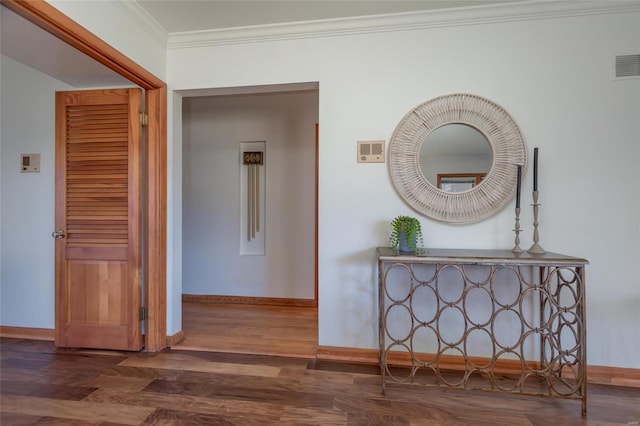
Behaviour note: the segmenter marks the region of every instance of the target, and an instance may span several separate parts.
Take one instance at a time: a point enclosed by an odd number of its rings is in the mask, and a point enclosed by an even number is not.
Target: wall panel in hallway
[[[222,295],[314,299],[315,151],[315,125],[318,121],[318,91],[269,94],[185,98],[183,104],[183,293],[199,295]],[[241,167],[245,167],[239,159],[239,143],[248,141],[267,141],[268,152],[265,161],[264,191],[267,202],[264,207],[265,256],[242,256],[239,235],[246,219],[241,210]]]

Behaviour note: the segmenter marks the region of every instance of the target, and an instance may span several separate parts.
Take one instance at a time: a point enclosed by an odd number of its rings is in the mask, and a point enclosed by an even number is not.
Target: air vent
[[[640,54],[634,54],[632,55],[620,55],[615,57],[615,78],[618,79],[632,78],[636,78],[640,77]]]

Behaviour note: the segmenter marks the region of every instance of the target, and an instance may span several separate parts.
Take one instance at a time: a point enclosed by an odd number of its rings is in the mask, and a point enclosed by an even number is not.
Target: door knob
[[[65,236],[65,232],[62,230],[58,230],[60,231],[55,231],[51,233],[51,236],[57,239],[66,237]]]

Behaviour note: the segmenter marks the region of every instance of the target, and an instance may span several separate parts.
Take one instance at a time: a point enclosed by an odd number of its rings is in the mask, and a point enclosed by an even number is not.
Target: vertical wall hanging
[[[256,232],[260,232],[260,177],[259,168],[263,163],[263,153],[259,151],[248,151],[243,153],[243,164],[248,167],[247,172],[248,176],[247,201],[248,208],[247,215],[247,238],[250,242],[256,236]]]
[[[242,142],[240,151],[241,163],[241,182],[240,193],[241,209],[240,227],[241,231],[240,254],[249,255],[265,255],[265,249],[265,193],[266,182],[265,175],[265,142]]]

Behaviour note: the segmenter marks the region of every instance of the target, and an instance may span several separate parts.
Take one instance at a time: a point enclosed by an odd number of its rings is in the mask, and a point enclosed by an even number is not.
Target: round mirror
[[[471,189],[481,183],[491,169],[493,157],[490,143],[485,136],[477,129],[466,124],[454,123],[442,126],[430,133],[422,144],[419,153],[419,163],[422,173],[433,186],[446,192],[459,192]]]
[[[524,140],[517,125],[508,113],[498,105],[484,98],[469,94],[453,94],[439,97],[424,103],[411,110],[401,121],[395,130],[390,141],[389,154],[389,169],[393,184],[400,195],[412,208],[428,217],[447,222],[463,223],[481,220],[499,211],[516,194],[517,166],[522,165],[526,169],[526,152]],[[438,161],[438,155],[455,157],[455,151],[463,149],[457,145],[469,147],[467,154],[459,154],[455,160],[456,166],[443,168],[445,161]],[[486,159],[476,164],[463,156],[480,156],[483,149]],[[468,175],[473,175],[473,183],[469,183]]]

